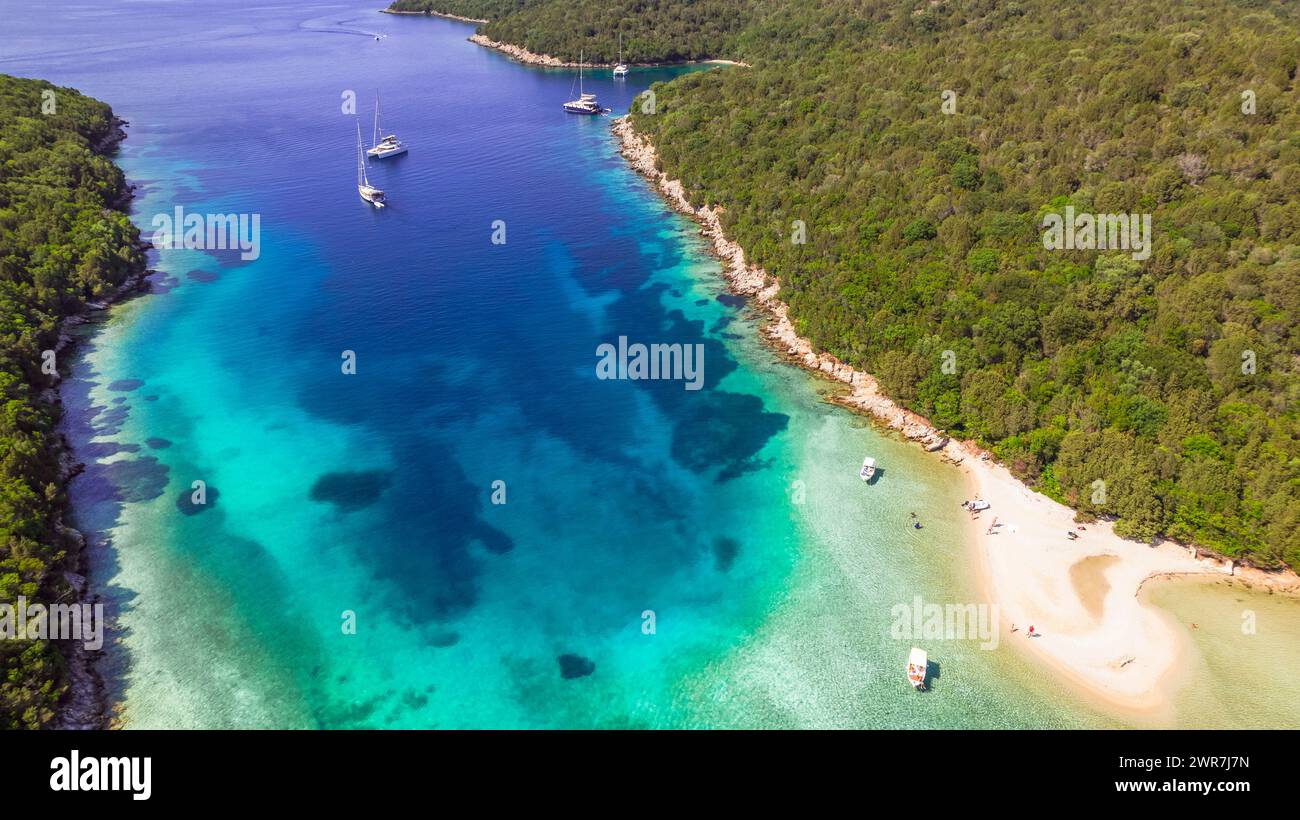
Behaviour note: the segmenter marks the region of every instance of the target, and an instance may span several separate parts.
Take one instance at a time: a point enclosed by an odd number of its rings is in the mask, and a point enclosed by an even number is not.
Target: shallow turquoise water
[[[1068,726],[1109,724],[1009,653],[955,640],[928,645],[939,672],[928,695],[913,694],[900,671],[911,643],[890,637],[890,608],[920,595],[928,602],[975,602],[955,512],[963,489],[957,473],[820,399],[827,385],[778,361],[760,344],[748,309],[729,297],[692,224],[672,214],[617,155],[605,121],[564,116],[572,74],[527,69],[463,41],[471,28],[446,21],[388,17],[354,4],[244,10],[199,33],[182,9],[153,10],[147,28],[127,2],[46,17],[20,10],[13,54],[0,69],[74,85],[110,103],[133,124],[119,162],[141,185],[135,215],[142,226],[179,204],[191,212],[259,212],[261,258],[242,265],[226,253],[159,251],[154,293],[122,306],[86,336],[66,397],[68,432],[89,467],[72,489],[79,524],[94,534],[92,577],[112,603],[119,628],[107,671],[125,726],[514,727],[823,726]],[[705,390],[687,391],[680,382],[598,381],[595,348],[623,334],[634,341],[705,344]],[[371,170],[393,207],[374,213],[355,196],[352,119],[338,110],[342,92],[356,90],[363,114],[381,86],[388,125],[414,144],[410,155]],[[599,75],[591,85],[620,112],[643,86],[672,72],[656,70],[617,85]],[[867,452],[885,467],[880,481],[864,487],[856,470]],[[197,512],[184,503],[195,480],[207,482],[210,502]],[[566,654],[595,665],[583,678],[561,675]],[[495,219],[509,226],[504,247],[489,242]],[[339,372],[345,350],[357,352],[356,375]],[[506,504],[491,503],[495,481],[505,481]],[[42,33],[58,26],[57,49]]]

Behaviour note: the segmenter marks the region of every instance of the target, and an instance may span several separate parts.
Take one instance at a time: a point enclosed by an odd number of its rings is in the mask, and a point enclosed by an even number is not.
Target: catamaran
[[[380,122],[380,103],[377,95],[372,138],[372,147],[366,152],[368,156],[378,159],[390,157],[406,153],[408,149],[396,135],[385,135],[382,140],[378,137],[382,132]]]
[[[913,647],[910,652],[907,667],[907,676],[910,683],[919,691],[924,691],[928,666],[928,657],[924,649]]]
[[[619,33],[619,58],[617,63],[613,70],[613,78],[616,79],[626,78],[629,71],[628,65],[623,61],[622,38],[622,32]]]
[[[602,115],[608,111],[597,103],[596,95],[591,93],[583,93],[582,78],[583,57],[580,52],[578,83],[580,95],[578,99],[563,103],[564,110],[570,113],[590,115]]]
[[[860,473],[860,477],[864,482],[868,482],[872,479],[876,472],[875,460],[871,457],[865,457]]]
[[[357,149],[358,177],[357,188],[362,199],[377,208],[383,208],[386,204],[384,191],[369,184],[366,172],[366,167],[359,122],[357,122]]]

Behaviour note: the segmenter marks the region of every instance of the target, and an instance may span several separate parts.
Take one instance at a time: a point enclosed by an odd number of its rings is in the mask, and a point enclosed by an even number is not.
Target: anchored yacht
[[[361,198],[376,208],[383,208],[386,204],[385,196],[382,190],[371,185],[368,181],[366,170],[365,157],[363,150],[359,121],[357,127],[357,151],[358,173],[357,187]]]
[[[623,61],[622,38],[622,32],[620,32],[619,39],[619,57],[618,62],[613,69],[612,75],[614,79],[622,79],[627,77],[629,70],[628,65]]]
[[[566,112],[587,115],[602,115],[609,111],[598,104],[595,93],[583,93],[582,76],[583,59],[580,53],[578,84],[580,95],[578,99],[563,103],[563,107]]]
[[[377,95],[372,138],[372,147],[366,152],[368,156],[377,159],[382,159],[406,153],[408,149],[396,135],[385,135],[380,140],[379,136],[382,132],[380,121],[381,113],[379,99]]]

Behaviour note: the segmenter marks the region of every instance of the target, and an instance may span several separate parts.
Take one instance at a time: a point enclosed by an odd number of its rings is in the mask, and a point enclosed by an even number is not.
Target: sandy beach
[[[989,601],[998,606],[1002,640],[1061,674],[1086,697],[1091,696],[1131,718],[1163,723],[1172,718],[1172,700],[1184,666],[1185,638],[1161,611],[1141,602],[1138,595],[1143,583],[1154,575],[1228,573],[1231,565],[1209,558],[1195,558],[1189,549],[1168,542],[1153,547],[1118,537],[1108,522],[1087,523],[1081,531],[1071,509],[1029,489],[1000,465],[968,454],[961,465],[968,478],[971,498],[980,497],[991,505],[969,521],[971,542],[977,552],[978,580]],[[959,458],[964,448],[952,442],[949,455]],[[1079,535],[1076,541],[1066,537],[1071,530]]]

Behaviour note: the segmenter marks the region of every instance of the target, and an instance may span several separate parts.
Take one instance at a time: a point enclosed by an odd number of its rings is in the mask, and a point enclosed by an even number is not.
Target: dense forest
[[[797,328],[819,347],[878,376],[887,393],[954,434],[977,439],[1040,491],[1075,506],[1083,517],[1114,516],[1120,533],[1143,539],[1165,535],[1267,566],[1300,565],[1300,164],[1300,7],[1282,0],[1189,0],[1174,4],[1102,4],[1048,0],[756,0],[747,3],[632,0],[538,0],[491,22],[485,29],[494,37],[570,58],[587,35],[600,55],[619,29],[654,46],[631,59],[663,59],[686,54],[745,59],[753,67],[694,73],[654,87],[654,113],[635,103],[633,120],[657,145],[664,171],[682,180],[696,202],[725,207],[724,224],[754,260],[780,279]],[[1044,243],[1045,215],[1075,213],[1151,215],[1150,258],[1124,250],[1048,250]],[[726,16],[670,45],[658,45],[699,14]]]
[[[736,41],[755,4],[750,0],[607,0],[603,2],[569,2],[565,0],[399,0],[390,6],[391,10],[435,12],[491,21],[480,30],[493,40],[520,45],[536,53],[552,55],[575,63],[580,57],[591,63],[615,63],[622,33],[624,59],[632,63],[684,62],[729,55],[736,50]]]
[[[413,12],[434,13],[472,19],[498,20],[533,5],[538,4],[542,0],[439,0],[435,3],[430,0],[397,0],[388,7],[391,11],[408,13]]]
[[[0,419],[0,604],[15,604],[19,595],[31,602],[68,601],[73,594],[62,576],[67,548],[55,526],[66,501],[60,482],[54,427],[58,411],[42,394],[55,380],[43,370],[42,352],[56,347],[60,320],[82,309],[87,301],[105,298],[144,264],[137,230],[118,206],[126,189],[122,172],[101,153],[113,143],[117,127],[109,106],[49,83],[0,75],[0,388],[4,401]],[[57,648],[46,641],[0,640],[0,729],[48,726],[67,685],[64,665]]]

